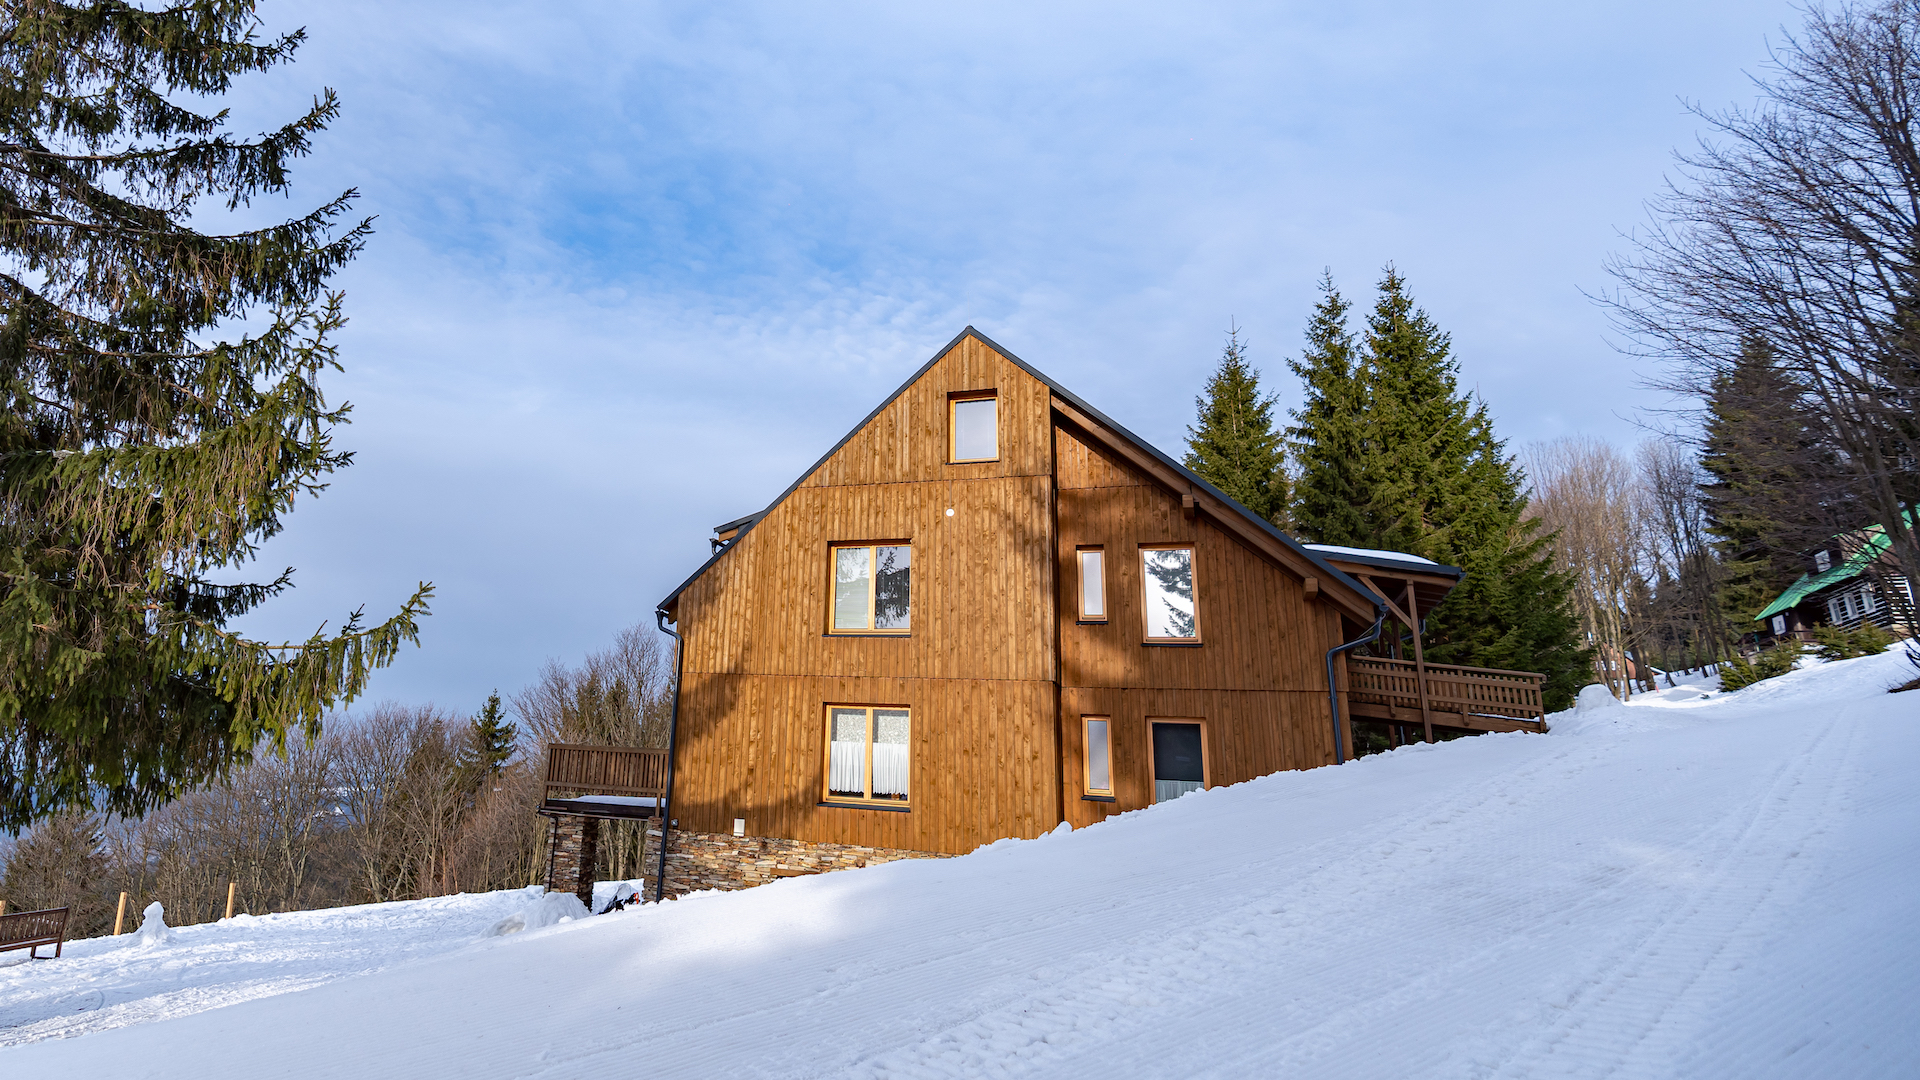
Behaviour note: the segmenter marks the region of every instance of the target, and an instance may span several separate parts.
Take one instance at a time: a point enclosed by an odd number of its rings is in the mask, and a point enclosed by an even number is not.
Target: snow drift
[[[13,1075],[267,1076],[729,1076],[1850,1077],[1908,1077],[1920,1052],[1911,1006],[1919,993],[1920,839],[1920,700],[1886,693],[1905,665],[1893,655],[1811,667],[1729,695],[1698,686],[1641,697],[1626,707],[1589,698],[1545,735],[1507,734],[1403,748],[1336,768],[1281,774],[955,860],[894,863],[602,915],[495,938],[484,931],[530,903],[526,893],[420,902],[419,911],[462,915],[435,934],[371,920],[337,940],[437,943],[349,977],[212,1010],[0,1049],[0,1074]],[[139,982],[160,998],[202,958],[292,926],[262,919],[241,927],[187,928],[135,979],[131,951],[85,952],[67,965],[0,968],[0,1003],[43,980]],[[367,909],[302,914],[314,921],[368,919]]]

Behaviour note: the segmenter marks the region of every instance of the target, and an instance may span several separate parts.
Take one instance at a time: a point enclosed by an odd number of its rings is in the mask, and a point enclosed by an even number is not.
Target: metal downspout
[[[667,782],[661,806],[656,807],[656,817],[660,824],[661,838],[659,845],[654,902],[659,903],[663,898],[669,828],[672,820],[668,815],[673,805],[672,799],[675,773],[675,761],[674,754],[682,678],[684,670],[684,651],[682,637],[667,626],[668,618],[665,609],[656,609],[657,627],[675,640],[675,670],[669,732]]]
[[[1385,613],[1381,612],[1370,630],[1365,636],[1330,649],[1325,655],[1326,670],[1329,686],[1329,699],[1337,764],[1344,764],[1345,750],[1341,727],[1334,664],[1335,657],[1377,640],[1382,630],[1386,617]]]

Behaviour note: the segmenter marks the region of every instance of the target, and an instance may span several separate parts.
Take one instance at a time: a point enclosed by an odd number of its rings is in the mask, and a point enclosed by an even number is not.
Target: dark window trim
[[[815,803],[816,807],[827,808],[853,809],[908,813],[912,812],[912,806],[890,806],[874,804],[863,802],[848,802],[826,801]]]
[[[1109,625],[1111,620],[1105,619],[1089,620],[1083,619],[1081,620],[1076,620],[1076,625],[1087,626],[1100,626]]]
[[[1113,803],[1117,801],[1115,796],[1107,796],[1087,794],[1082,794],[1081,801],[1087,801],[1109,803]]]
[[[887,632],[883,631],[869,631],[855,631],[827,632],[820,634],[822,638],[836,639],[857,638],[902,639],[912,637],[912,631]]]
[[[1200,641],[1184,641],[1148,640],[1141,643],[1142,647],[1157,648],[1201,648],[1204,643]]]

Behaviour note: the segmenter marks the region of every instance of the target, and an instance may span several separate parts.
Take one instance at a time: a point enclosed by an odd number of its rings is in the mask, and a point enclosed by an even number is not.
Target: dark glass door
[[[1164,802],[1205,787],[1204,749],[1200,724],[1187,722],[1153,722],[1152,727],[1154,773],[1154,803]]]

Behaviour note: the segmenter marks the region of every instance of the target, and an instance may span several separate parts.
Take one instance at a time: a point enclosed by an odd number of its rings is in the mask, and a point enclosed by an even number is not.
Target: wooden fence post
[[[228,890],[225,914],[225,919],[230,920],[234,915],[236,886],[236,882],[230,881]]]
[[[119,936],[122,932],[129,897],[127,891],[121,891],[119,898],[114,930],[114,936]]]

